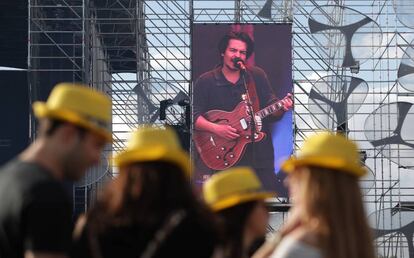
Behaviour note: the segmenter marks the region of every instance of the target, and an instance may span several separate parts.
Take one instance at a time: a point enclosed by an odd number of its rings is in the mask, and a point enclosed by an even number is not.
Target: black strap
[[[256,86],[253,73],[251,71],[247,70],[246,69],[248,76],[247,87],[249,98],[251,102],[253,109],[254,112],[256,112],[260,110],[260,106],[259,99],[257,95]]]
[[[182,210],[179,210],[170,215],[162,227],[155,233],[154,237],[149,243],[144,251],[140,257],[141,258],[149,258],[153,257],[155,253],[170,234],[183,220],[186,216],[187,215],[186,211]]]
[[[150,258],[154,256],[154,255],[161,245],[167,238],[174,229],[184,220],[188,213],[184,210],[179,210],[174,212],[169,216],[167,218],[163,226],[156,231],[153,238],[151,240],[147,245],[143,252],[138,258]],[[98,238],[90,231],[89,238],[90,245],[92,256],[94,258],[103,258]]]

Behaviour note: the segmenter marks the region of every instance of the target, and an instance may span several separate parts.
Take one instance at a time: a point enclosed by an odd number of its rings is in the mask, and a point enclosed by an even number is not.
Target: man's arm
[[[261,108],[265,108],[264,107],[272,104],[279,100],[275,95],[268,78],[266,73],[260,68],[256,67],[255,71],[256,75],[256,81],[257,79],[260,86],[259,90],[261,95]],[[271,116],[271,121],[275,122],[275,121],[279,120],[284,113],[292,108],[293,104],[293,98],[291,93],[288,93],[286,97],[281,100],[280,100],[282,105],[282,109],[278,111],[273,113]]]
[[[205,74],[199,78],[195,84],[193,94],[193,114],[194,128],[197,130],[210,132],[215,134],[226,139],[231,140],[238,138],[239,136],[236,129],[228,125],[216,124],[209,121],[202,115],[209,110],[209,86],[215,81],[211,81],[211,77]]]
[[[229,125],[212,123],[200,115],[201,116],[198,116],[194,124],[195,125],[195,129],[203,131],[207,131],[229,140],[237,139],[237,138],[241,136],[239,135],[237,129],[234,128]]]

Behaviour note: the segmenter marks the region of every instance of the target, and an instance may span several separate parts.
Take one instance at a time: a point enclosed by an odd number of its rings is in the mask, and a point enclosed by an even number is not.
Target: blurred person
[[[55,86],[46,102],[35,102],[33,106],[34,114],[39,120],[39,130],[37,139],[15,159],[6,164],[0,171],[0,257],[24,257],[28,258],[51,257],[68,257],[71,242],[72,222],[72,205],[68,194],[63,185],[63,180],[77,180],[81,178],[88,168],[98,163],[100,159],[101,152],[107,142],[111,141],[111,134],[109,130],[111,121],[111,101],[107,96],[84,85],[68,83],[62,83]]]
[[[256,240],[265,238],[269,217],[268,211],[264,200],[270,197],[274,197],[275,193],[265,191],[253,170],[247,167],[235,167],[215,174],[206,181],[203,187],[203,194],[206,202],[217,215],[221,223],[222,242],[221,247],[220,256],[227,258],[241,258],[249,256],[250,249]]]
[[[358,179],[366,174],[366,170],[361,165],[357,145],[343,136],[325,132],[310,137],[305,141],[297,157],[292,157],[282,164],[282,169],[288,173],[287,181],[293,206],[287,221],[273,241],[266,244],[255,254],[254,258],[270,257],[275,258],[289,258],[293,257],[312,258],[374,258],[375,254],[370,230],[365,215]]]
[[[118,177],[107,186],[97,203],[86,216],[79,220],[74,233],[74,245],[72,257],[91,257],[98,258],[117,257],[130,258],[145,257],[212,257],[217,240],[214,219],[211,212],[194,195],[189,181],[191,174],[189,155],[180,147],[178,137],[170,127],[164,130],[146,126],[133,132],[126,150],[115,157],[115,163],[120,169]]]

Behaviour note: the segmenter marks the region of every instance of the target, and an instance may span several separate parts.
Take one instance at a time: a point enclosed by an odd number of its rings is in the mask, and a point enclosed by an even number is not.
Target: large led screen
[[[192,88],[191,86],[193,123],[192,140],[192,154],[195,168],[193,182],[200,187],[206,179],[216,172],[236,166],[249,166],[253,168],[266,189],[278,192],[279,196],[287,196],[286,190],[283,184],[284,174],[280,172],[280,163],[291,154],[293,145],[292,110],[285,111],[281,102],[292,90],[292,43],[291,24],[194,24],[192,28]]]

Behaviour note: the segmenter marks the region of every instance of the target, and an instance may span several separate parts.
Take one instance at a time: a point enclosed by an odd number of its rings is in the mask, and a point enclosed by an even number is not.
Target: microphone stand
[[[252,144],[252,148],[251,157],[252,167],[254,167],[256,161],[255,160],[255,148],[254,143],[256,130],[256,126],[255,115],[252,102],[250,96],[245,76],[246,72],[246,69],[240,69],[240,75],[242,76],[243,84],[245,88],[246,95],[246,99],[248,110],[248,112],[250,116],[250,125],[251,127],[250,140]]]

